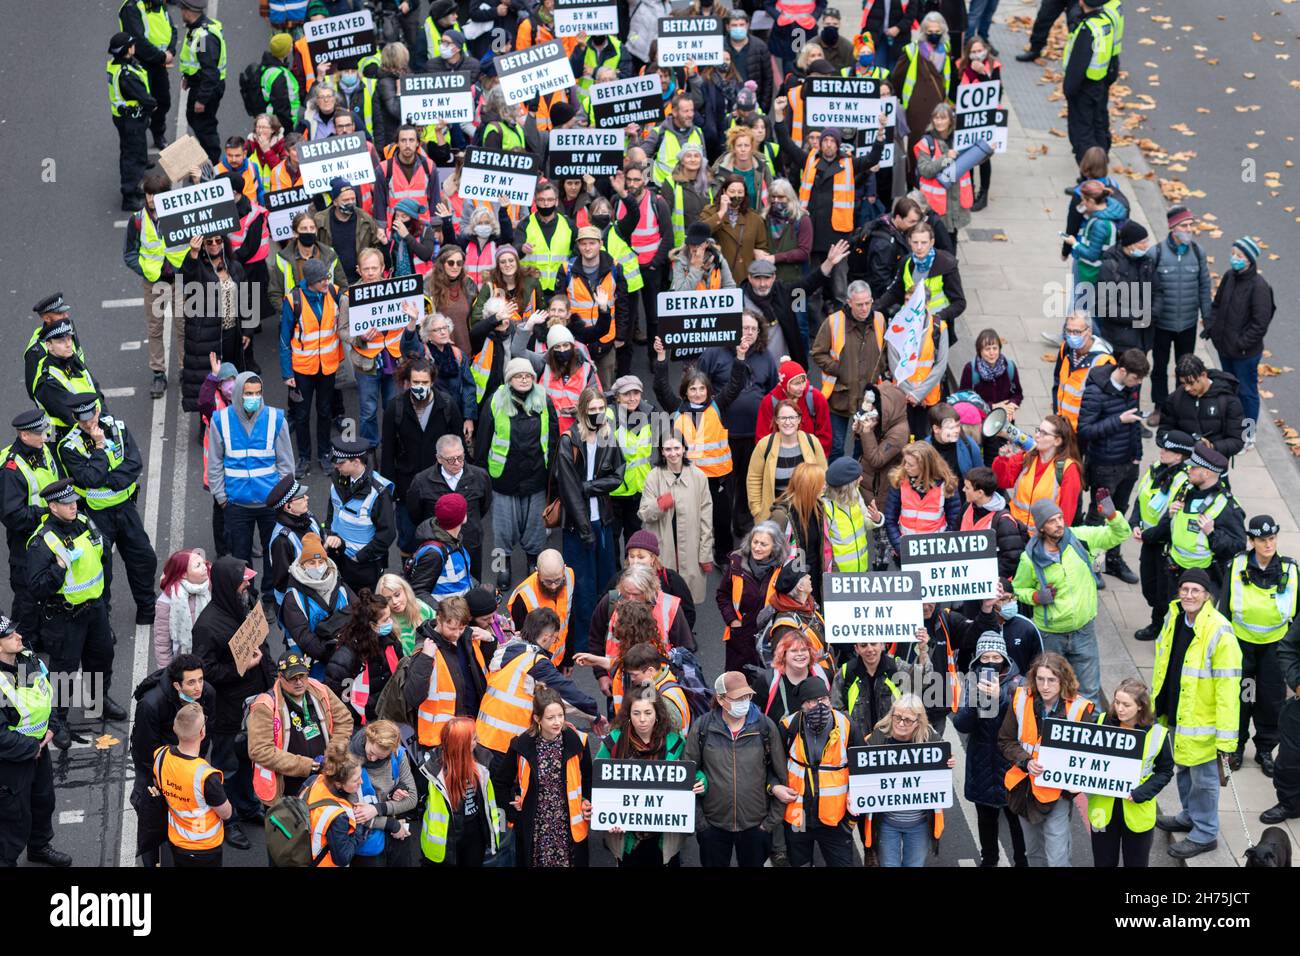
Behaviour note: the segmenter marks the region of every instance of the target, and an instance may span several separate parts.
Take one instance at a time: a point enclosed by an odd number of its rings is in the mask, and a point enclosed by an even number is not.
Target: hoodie
[[[229,648],[230,639],[248,615],[250,606],[237,591],[248,565],[244,560],[225,555],[214,563],[211,572],[212,600],[195,621],[193,628],[193,653],[201,659],[206,683],[213,687],[217,695],[215,715],[208,729],[211,735],[232,735],[239,732],[242,721],[244,699],[268,691],[274,681],[274,671],[269,648],[264,639],[261,646],[262,660],[240,676]],[[250,586],[248,592],[255,603],[258,592]]]
[[[219,428],[209,428],[208,480],[210,491],[218,504],[224,506],[226,502],[224,463],[226,452],[225,441]],[[258,417],[269,413],[263,395],[263,402],[256,412],[250,414],[244,409],[242,399],[244,385],[251,380],[262,381],[261,377],[251,372],[243,372],[236,376],[232,396],[233,421],[244,428],[246,435],[251,433]],[[284,410],[278,410],[280,419],[279,426],[274,442],[276,458],[276,469],[279,476],[292,475],[295,469],[295,460],[291,438]],[[257,509],[265,507],[265,499],[253,501],[237,501],[231,503],[244,507]]]
[[[427,518],[416,528],[416,539],[421,547],[426,543],[435,542],[446,548],[446,552],[437,548],[431,548],[408,567],[404,575],[418,595],[431,595],[434,588],[444,569],[447,554],[456,550],[465,551],[464,557],[469,567],[473,568],[473,561],[460,538],[452,535],[436,523],[433,518]]]

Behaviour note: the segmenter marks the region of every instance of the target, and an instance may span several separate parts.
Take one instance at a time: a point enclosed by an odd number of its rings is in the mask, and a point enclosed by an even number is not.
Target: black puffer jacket
[[[1216,449],[1228,458],[1240,452],[1244,446],[1242,431],[1242,406],[1237,394],[1238,382],[1235,376],[1217,369],[1208,369],[1211,385],[1201,398],[1193,398],[1181,386],[1170,394],[1162,405],[1162,426],[1184,431],[1196,438],[1207,437]]]
[[[1017,687],[1024,683],[1024,679],[1014,661],[1006,661],[999,671],[999,697],[996,709],[990,706],[984,711],[969,702],[960,707],[953,718],[953,725],[958,732],[970,735],[966,743],[964,799],[980,805],[996,807],[1005,806],[1007,801],[1007,789],[1003,779],[1011,764],[1002,756],[997,743],[997,736]]]
[[[1117,390],[1111,378],[1116,366],[1110,364],[1093,368],[1087,376],[1078,421],[1078,436],[1085,447],[1088,462],[1115,464],[1142,460],[1141,422],[1123,423],[1119,417],[1126,410],[1138,407],[1140,386]]]
[[[849,272],[854,278],[863,277],[869,284],[874,299],[881,299],[898,273],[904,258],[910,253],[907,237],[894,226],[892,213],[887,213],[868,225],[853,246],[849,261]]]
[[[1252,263],[1241,271],[1229,270],[1224,276],[1214,297],[1211,318],[1207,330],[1212,341],[1222,356],[1231,359],[1261,355],[1265,336],[1276,310],[1273,291],[1268,282],[1258,273],[1256,265]]]
[[[183,704],[164,667],[145,677],[132,693],[137,703],[130,738],[132,761],[138,776],[150,774],[155,751],[161,746],[178,744],[172,723]],[[200,702],[208,721],[215,719],[216,692],[210,683],[205,683]],[[208,750],[206,740],[202,752]]]
[[[1154,340],[1151,293],[1155,279],[1156,265],[1150,253],[1136,258],[1126,254],[1121,246],[1116,245],[1107,250],[1102,256],[1098,279],[1098,288],[1123,290],[1123,294],[1097,296],[1095,315],[1100,335],[1109,343],[1116,355],[1133,346],[1149,352]]]
[[[220,362],[232,362],[238,370],[243,371],[243,351],[241,345],[241,322],[252,317],[243,315],[240,309],[240,301],[247,302],[255,308],[257,299],[247,286],[244,267],[236,258],[228,238],[223,238],[228,274],[236,284],[234,296],[236,317],[233,326],[223,330],[220,309],[220,288],[215,271],[202,250],[196,258],[187,254],[182,265],[182,276],[188,290],[194,284],[202,284],[203,296],[185,296],[184,330],[181,369],[182,408],[187,412],[198,412],[198,395],[204,380],[212,370],[209,355],[214,352]]]

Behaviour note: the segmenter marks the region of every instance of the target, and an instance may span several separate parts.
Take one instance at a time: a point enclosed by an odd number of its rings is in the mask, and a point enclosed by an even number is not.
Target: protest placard
[[[965,83],[958,86],[956,97],[956,125],[953,136],[953,148],[960,151],[979,141],[987,141],[997,153],[1007,152],[1007,111],[998,108],[1002,91],[1000,79],[977,83]]]
[[[192,236],[227,234],[237,228],[239,221],[234,192],[228,179],[220,177],[213,180],[160,193],[155,198],[155,210],[158,216],[158,233],[164,245],[170,248],[187,244]]]
[[[509,202],[526,206],[532,203],[539,172],[538,160],[535,156],[525,153],[509,153],[478,147],[468,147],[462,166],[459,191],[462,199],[495,201],[504,194]]]
[[[552,129],[549,133],[549,147],[547,157],[547,176],[553,180],[584,176],[612,176],[622,169],[624,150],[624,135],[616,130],[568,129]]]
[[[1048,718],[1043,720],[1041,742],[1036,758],[1044,772],[1035,780],[1039,785],[1077,792],[1126,797],[1140,780],[1145,731],[1124,729],[1119,726]]]
[[[914,572],[828,572],[823,575],[823,590],[826,640],[830,643],[893,643],[916,642],[915,630],[924,625],[920,575]]]
[[[331,180],[342,177],[355,187],[375,181],[375,173],[364,134],[355,133],[300,143],[298,147],[299,162],[303,188],[310,196],[330,191]]]
[[[662,117],[662,78],[655,72],[648,75],[593,84],[589,89],[596,127],[621,129],[632,123],[645,125],[657,123]]]
[[[659,334],[671,358],[681,358],[700,354],[707,348],[715,346],[733,346],[739,341],[743,311],[743,294],[739,288],[658,293]]]
[[[885,141],[881,154],[879,165],[882,169],[893,167],[894,161],[897,131],[897,98],[893,96],[879,98],[880,109],[885,118],[885,129],[881,131],[878,121],[870,126],[857,130],[857,143],[854,155],[859,157],[866,156],[874,145],[878,137],[883,136]]]
[[[355,337],[370,331],[386,331],[404,326],[408,323],[409,319],[402,307],[408,303],[414,306],[419,315],[423,315],[423,295],[422,280],[419,275],[408,275],[366,283],[353,284],[348,291],[348,317],[351,333]]]
[[[474,109],[473,97],[468,73],[448,72],[444,73],[407,75],[399,78],[398,88],[402,122],[425,127],[440,121],[450,124],[472,122]]]
[[[861,129],[878,127],[881,106],[879,81],[873,78],[853,77],[810,77],[804,81],[803,95],[806,103],[806,127],[812,129],[829,127]]]
[[[210,162],[205,150],[192,134],[186,134],[164,148],[159,154],[158,163],[172,182],[179,182],[190,177],[192,173]]]
[[[501,87],[509,106],[572,87],[576,82],[568,57],[559,41],[550,40],[516,52],[496,55],[494,61]]]
[[[953,803],[952,770],[946,765],[951,755],[951,744],[945,740],[925,743],[887,744],[849,748],[849,811],[855,814],[949,808]]]
[[[292,221],[299,213],[312,211],[311,197],[300,187],[291,187],[286,189],[267,191],[266,196],[271,241],[284,242],[293,237]]]
[[[900,564],[903,570],[917,572],[921,575],[923,600],[936,602],[979,600],[996,597],[998,593],[998,572],[996,539],[992,529],[905,535],[901,537]]]
[[[603,0],[555,0],[553,14],[555,36],[561,37],[582,35],[618,37],[620,28],[617,4]]]
[[[375,41],[373,21],[371,11],[364,8],[356,12],[315,20],[307,20],[303,25],[303,35],[307,38],[308,53],[315,64],[323,60],[329,62],[334,70],[339,70],[356,68],[359,60],[373,53],[375,49]]]
[[[259,600],[228,642],[228,646],[239,676],[243,676],[253,664],[253,657],[268,635],[269,627],[265,614],[263,605]]]
[[[692,62],[698,66],[712,65],[719,66],[723,65],[724,42],[722,22],[718,17],[661,17],[658,22],[658,37],[657,42],[658,66],[680,67]]]
[[[688,761],[625,759],[595,759],[593,765],[591,829],[608,830],[617,826],[627,831],[694,833],[696,799],[693,790],[696,764]]]

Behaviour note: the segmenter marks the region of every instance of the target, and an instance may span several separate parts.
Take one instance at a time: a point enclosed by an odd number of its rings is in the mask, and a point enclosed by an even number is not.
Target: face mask
[[[1128,256],[1133,259],[1140,259],[1146,257],[1149,250],[1145,248],[1127,252]]]
[[[987,51],[976,51],[971,53],[970,57],[972,61],[978,62],[982,62],[986,60],[988,55]]]
[[[729,701],[727,707],[729,715],[736,718],[742,718],[748,715],[750,704],[749,700],[743,701]]]
[[[1014,601],[999,606],[999,614],[1005,619],[1010,619],[1018,614],[1018,603]]]
[[[473,232],[476,237],[481,240],[485,240],[492,235],[492,227],[488,224],[481,224],[473,226]]]
[[[820,33],[820,37],[823,43],[830,46],[835,46],[839,38],[839,31],[838,27],[824,27]]]
[[[340,76],[340,87],[346,91],[351,92],[358,88],[360,84],[360,76],[344,74]]]
[[[1231,267],[1235,270],[1239,271],[1245,269],[1248,264],[1247,260],[1233,256],[1230,260]]]
[[[831,708],[826,703],[819,703],[812,710],[805,712],[805,720],[809,728],[816,734],[822,733],[829,724],[831,717]]]
[[[410,390],[412,398],[420,402],[424,402],[429,398],[430,390],[429,386],[425,385],[411,385]]]
[[[859,55],[858,62],[859,65],[864,68],[872,68],[875,63],[875,57],[874,53],[863,53]]]
[[[311,233],[307,234],[301,234],[298,236],[298,240],[301,245],[308,248],[315,246],[317,241],[317,237],[315,233]]]
[[[548,219],[554,216],[556,211],[556,206],[544,207],[537,206],[537,212],[538,216],[543,219]]]
[[[932,46],[939,46],[943,41],[943,33],[926,33],[926,39]]]
[[[590,216],[590,223],[597,228],[603,230],[609,226],[611,222],[611,217],[607,215]]]
[[[597,429],[601,424],[604,418],[604,413],[595,413],[587,415],[587,423],[591,429]]]
[[[742,42],[746,39],[748,31],[748,27],[733,27],[729,29],[730,39],[736,42]]]
[[[258,396],[245,396],[242,403],[245,411],[251,414],[257,412],[260,408],[262,404],[262,399],[260,395]]]
[[[773,202],[769,209],[769,218],[785,218],[787,214],[788,210],[784,203],[777,202]]]
[[[440,50],[440,55],[443,60],[449,60],[454,59],[458,52],[458,48],[454,46],[449,46],[443,45]]]
[[[1082,348],[1085,340],[1083,335],[1070,334],[1068,332],[1064,337],[1065,342],[1069,348],[1076,350]]]
[[[182,691],[178,690],[178,695],[181,700],[187,703],[194,703],[198,702],[197,698],[191,696]]]
[[[308,579],[315,581],[319,581],[323,579],[327,570],[327,565],[303,566],[303,572]]]
[[[381,636],[386,636],[390,635],[393,629],[393,624],[391,620],[383,623],[376,628],[377,633]]]
[[[1192,239],[1192,236],[1190,232],[1179,230],[1175,230],[1173,233],[1174,240],[1181,245],[1189,245]]]
[[[351,216],[355,210],[355,203],[338,203],[337,206],[339,212],[345,216]]]

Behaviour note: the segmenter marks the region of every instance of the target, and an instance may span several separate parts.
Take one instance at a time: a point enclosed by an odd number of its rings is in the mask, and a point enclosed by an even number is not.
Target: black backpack
[[[244,108],[250,117],[266,112],[267,104],[261,88],[261,63],[250,63],[240,73],[238,79],[239,89]]]
[[[264,825],[267,850],[273,866],[283,868],[291,867],[302,868],[318,866],[320,862],[329,851],[324,845],[321,852],[314,856],[311,852],[311,833],[310,812],[314,809],[335,804],[334,800],[322,800],[309,805],[302,797],[285,795],[278,800],[266,810]],[[306,793],[315,779],[314,775],[304,782],[301,792]]]

